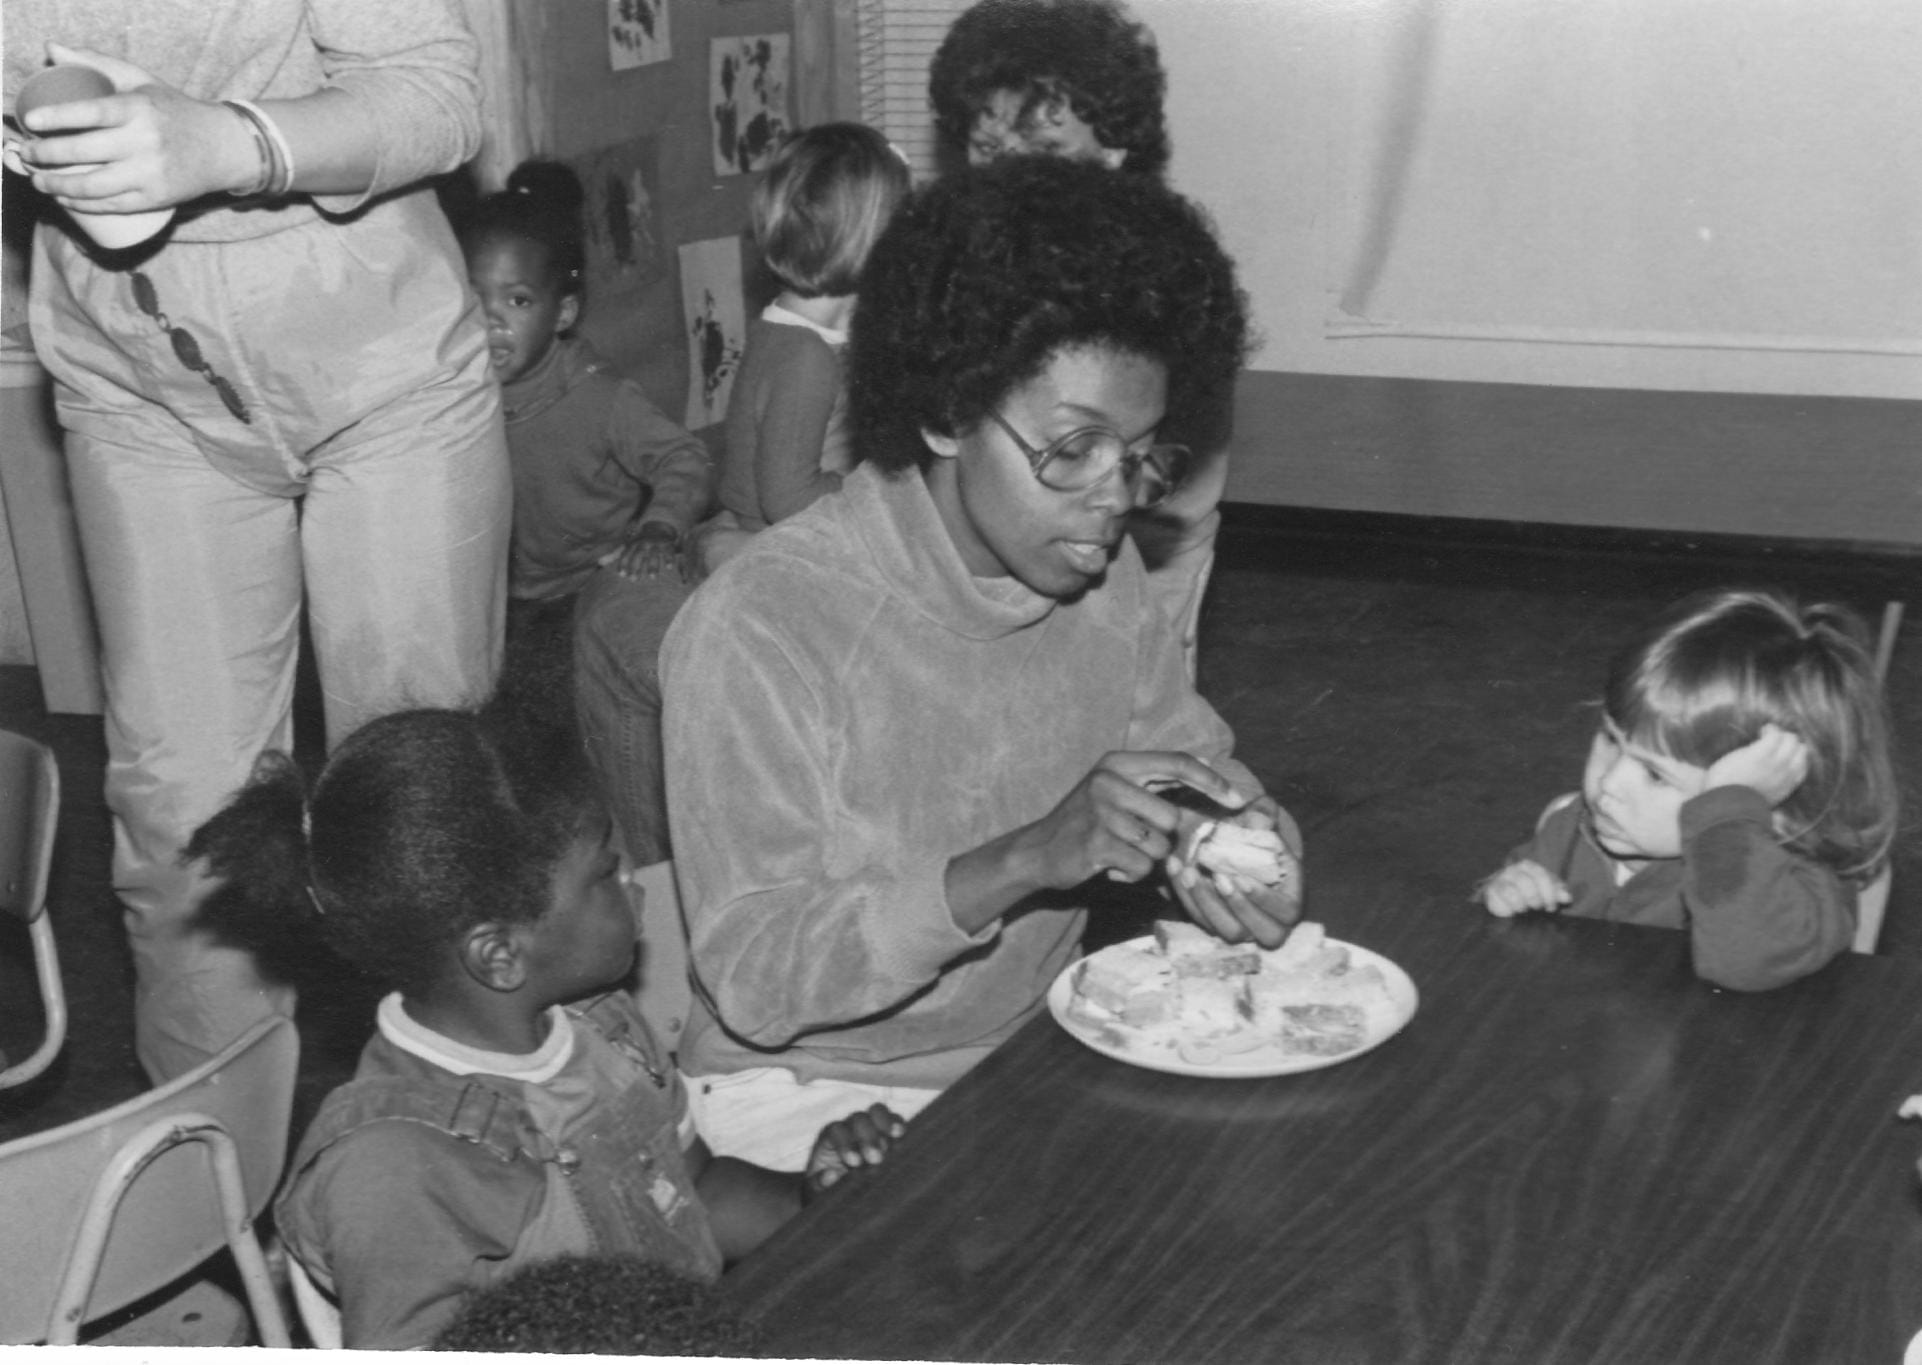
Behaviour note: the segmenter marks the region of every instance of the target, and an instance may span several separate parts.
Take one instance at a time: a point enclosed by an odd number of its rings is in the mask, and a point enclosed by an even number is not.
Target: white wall
[[[1914,0],[1132,0],[1133,11],[1155,31],[1169,72],[1174,184],[1212,210],[1253,298],[1266,345],[1253,364],[1260,370],[1613,387],[1922,398],[1922,4]]]

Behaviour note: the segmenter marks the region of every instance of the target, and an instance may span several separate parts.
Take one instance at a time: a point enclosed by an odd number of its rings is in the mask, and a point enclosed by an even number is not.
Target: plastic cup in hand
[[[62,64],[41,69],[22,83],[15,100],[15,120],[23,120],[26,113],[38,108],[115,94],[111,79],[97,69],[79,64]],[[170,208],[131,213],[95,213],[71,211],[73,219],[97,244],[112,250],[126,249],[148,240],[166,226],[175,211]],[[43,173],[56,176],[90,170],[93,166],[45,167]],[[65,134],[49,134],[42,137],[57,137]]]

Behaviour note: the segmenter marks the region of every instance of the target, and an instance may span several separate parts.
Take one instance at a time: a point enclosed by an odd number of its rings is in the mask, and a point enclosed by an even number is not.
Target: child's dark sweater
[[[1696,974],[1715,984],[1738,990],[1764,990],[1813,973],[1851,945],[1855,927],[1856,890],[1825,867],[1781,845],[1774,836],[1769,805],[1760,794],[1744,786],[1723,786],[1701,793],[1681,807],[1682,857],[1652,861],[1618,886],[1616,861],[1595,843],[1586,803],[1577,796],[1552,803],[1532,839],[1512,852],[1508,861],[1533,860],[1565,882],[1573,898],[1561,913],[1689,930]]]
[[[643,524],[662,523],[682,535],[708,510],[714,479],[704,443],[660,412],[633,381],[615,376],[584,341],[563,337],[528,375],[504,387],[503,396],[515,494],[511,590],[517,598],[551,598],[578,590],[594,572],[601,557],[621,547]]]

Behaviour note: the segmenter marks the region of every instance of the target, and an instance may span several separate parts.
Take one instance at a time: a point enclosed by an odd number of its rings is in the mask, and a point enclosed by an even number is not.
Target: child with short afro
[[[689,1278],[653,1261],[627,1255],[566,1255],[526,1266],[488,1289],[470,1296],[434,1344],[436,1349],[480,1352],[628,1354],[688,1356],[752,1356],[763,1344],[759,1323],[735,1310],[714,1286]]]
[[[498,703],[478,713],[420,709],[380,718],[345,739],[309,789],[291,758],[269,753],[250,784],[195,834],[189,848],[222,878],[205,911],[221,932],[255,942],[302,931],[392,986],[353,1079],[330,1094],[303,1137],[275,1211],[308,1321],[349,1347],[408,1348],[430,1344],[467,1295],[538,1259],[591,1250],[639,1255],[703,1282],[760,1242],[814,1193],[879,1160],[903,1125],[879,1106],[825,1126],[798,1178],[711,1154],[693,1130],[682,1083],[627,986],[637,958],[637,917],[607,816],[569,734],[529,719],[522,705]]]

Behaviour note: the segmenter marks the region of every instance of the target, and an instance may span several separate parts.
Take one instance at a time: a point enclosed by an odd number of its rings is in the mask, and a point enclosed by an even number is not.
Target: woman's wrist
[[[250,197],[264,192],[273,180],[273,157],[271,144],[264,131],[256,123],[236,102],[222,100],[222,105],[242,129],[253,154],[252,175],[243,173],[233,177],[227,177],[226,192],[233,197]],[[239,159],[245,163],[244,152]]]
[[[296,171],[293,155],[287,140],[273,120],[257,105],[247,100],[229,99],[220,103],[235,115],[245,127],[254,149],[255,172],[252,177],[229,189],[229,193],[239,196],[267,195],[276,197],[284,195],[291,190]]]
[[[1031,836],[1031,827],[1021,827],[949,860],[944,881],[949,910],[957,928],[971,935],[981,932],[1024,898],[1048,887],[1040,847]]]

